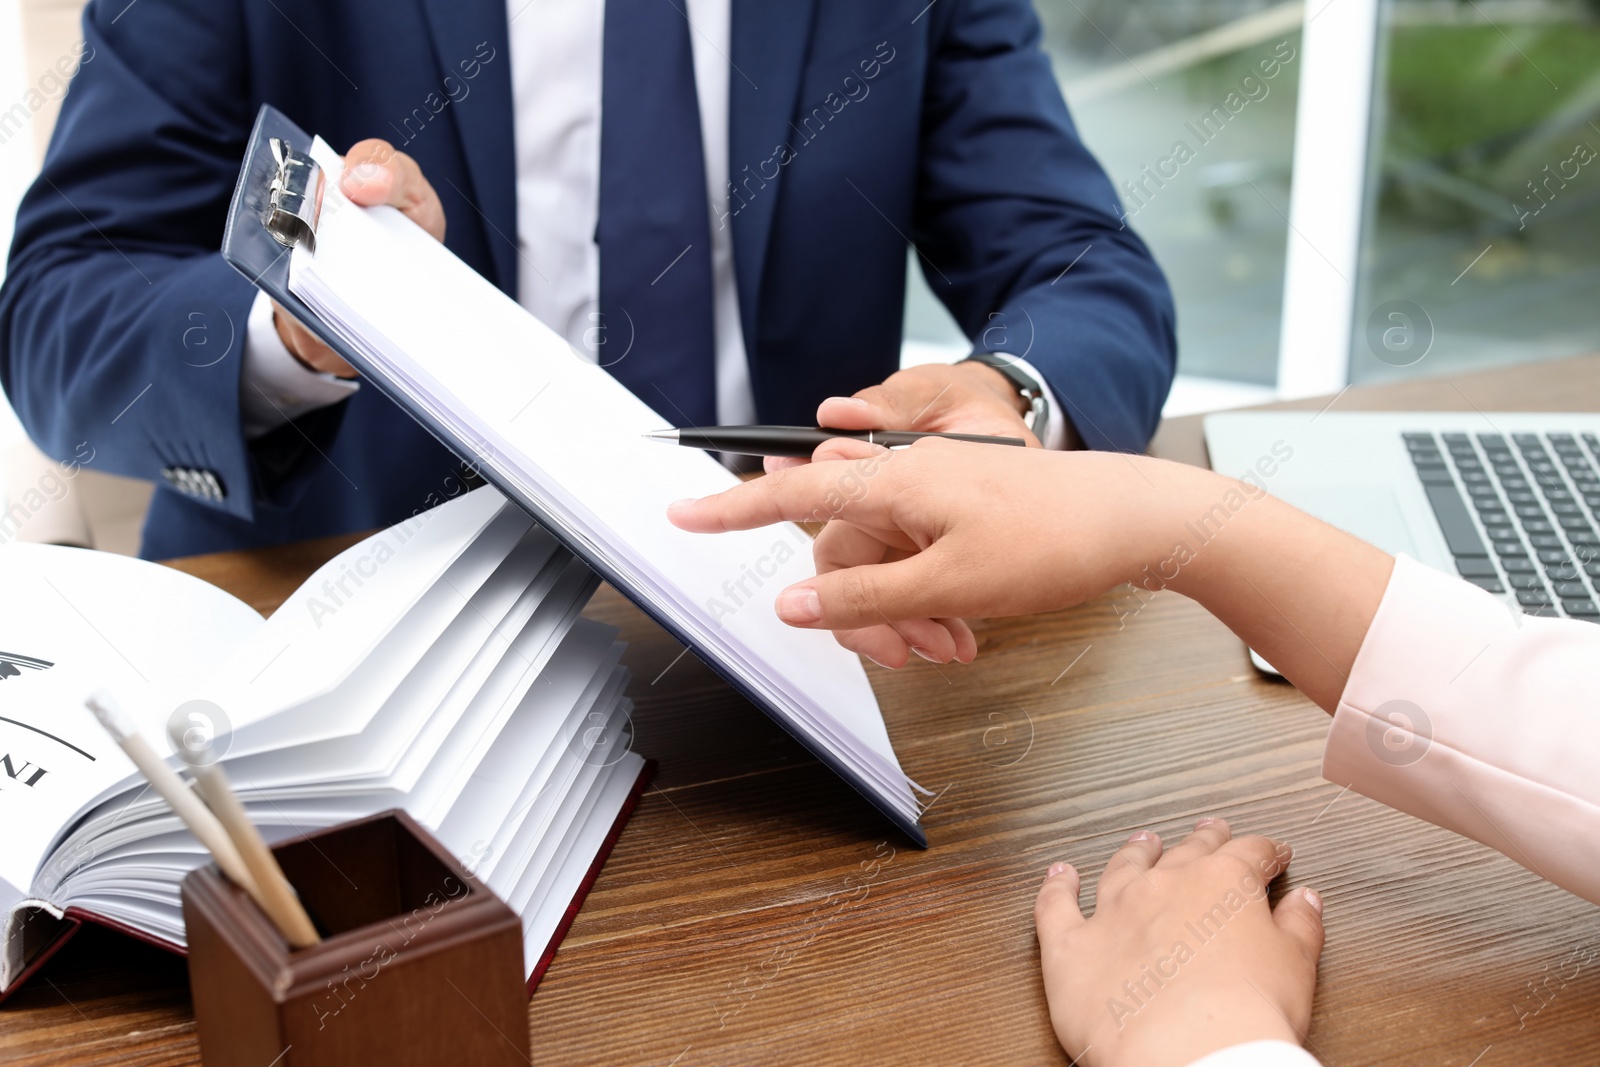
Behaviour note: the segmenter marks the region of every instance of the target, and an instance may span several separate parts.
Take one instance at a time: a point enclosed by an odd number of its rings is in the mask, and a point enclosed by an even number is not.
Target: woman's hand
[[[668,516],[681,528],[705,533],[750,528],[789,519],[827,522],[814,547],[818,576],[781,592],[776,611],[791,626],[833,629],[840,643],[890,668],[903,665],[912,651],[938,662],[973,659],[977,644],[961,616],[995,617],[1068,608],[1130,581],[1136,589],[1126,600],[1141,607],[1150,594],[1167,587],[1197,600],[1331,714],[1387,585],[1393,561],[1388,555],[1285,504],[1265,491],[1258,473],[1253,484],[1182,464],[1116,453],[1062,452],[926,439],[894,453],[849,439],[832,439],[816,450],[813,463],[779,471],[710,498],[673,504]],[[1280,441],[1277,462],[1292,462],[1293,448]]]
[[[1323,933],[1320,896],[1307,888],[1288,893],[1273,909],[1267,902],[1267,884],[1288,866],[1289,847],[1262,837],[1232,838],[1227,822],[1207,818],[1178,846],[1164,853],[1158,836],[1140,831],[1111,859],[1098,885],[1094,915],[1086,919],[1079,908],[1080,876],[1069,864],[1054,864],[1040,892],[1034,911],[1052,1025],[1066,1053],[1089,1067],[1182,1067],[1214,1051],[1250,1041],[1277,1039],[1299,1044],[1309,1026]]]
[[[781,592],[776,611],[791,626],[833,629],[842,644],[888,667],[902,666],[912,651],[938,662],[972,660],[977,646],[961,616],[991,617],[1046,611],[1074,605],[1138,576],[1141,567],[1171,546],[1162,517],[1196,480],[1215,478],[1206,471],[1156,460],[1105,453],[1064,453],[928,439],[894,452],[845,438],[819,447],[815,463],[778,471],[704,500],[679,502],[669,512],[672,523],[690,531],[709,532],[750,528],[784,520],[830,519],[813,546],[819,576]]]

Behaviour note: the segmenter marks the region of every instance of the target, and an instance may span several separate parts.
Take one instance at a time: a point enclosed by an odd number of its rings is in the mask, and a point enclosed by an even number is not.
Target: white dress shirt
[[[587,343],[598,320],[599,250],[594,238],[598,215],[604,4],[588,0],[509,0],[510,44],[517,172],[517,232],[521,265],[518,302],[563,336],[578,353],[604,362],[602,353]],[[687,8],[702,139],[708,204],[721,203],[728,181],[730,0],[688,0]],[[755,408],[742,333],[732,261],[731,230],[713,226],[709,236],[712,266],[717,417],[722,425],[754,422]]]
[[[599,250],[594,236],[598,217],[604,4],[595,0],[507,0],[515,141],[519,304],[567,340],[580,356],[605,362],[590,333],[598,324]],[[289,353],[275,330],[269,298],[258,293],[246,331],[243,357],[241,407],[246,438],[253,439],[307,412],[345,399],[359,384],[309,370]],[[732,0],[686,0],[711,217],[726,200],[729,165],[729,92]],[[753,423],[756,415],[733,270],[731,227],[713,225],[709,236],[712,265],[717,420],[724,425]],[[1066,418],[1046,386],[1050,414],[1045,447],[1066,447]],[[1043,384],[1043,376],[1019,359],[1018,365]]]
[[[580,356],[603,359],[590,332],[598,323],[599,249],[594,237],[598,215],[604,5],[593,0],[508,0],[509,43],[515,139],[519,304],[567,340]],[[290,354],[275,331],[270,301],[261,293],[255,301],[246,334],[241,402],[246,436],[251,439],[311,410],[343,400],[359,384],[309,370]],[[686,0],[704,150],[708,205],[722,204],[728,179],[731,0]],[[709,236],[712,264],[717,419],[723,425],[755,422],[755,410],[734,278],[730,228],[712,226]]]

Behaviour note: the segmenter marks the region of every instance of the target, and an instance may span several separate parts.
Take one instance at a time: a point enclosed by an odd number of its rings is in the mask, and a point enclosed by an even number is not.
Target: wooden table
[[[1163,593],[1120,630],[1110,597],[1067,613],[983,625],[977,664],[872,672],[905,770],[939,795],[924,818],[932,848],[915,851],[845,786],[609,588],[601,591],[587,614],[619,626],[630,645],[638,750],[660,760],[660,770],[529,1008],[535,1063],[693,1065],[719,1063],[1015,1064],[1065,1062],[1047,1025],[1030,910],[1045,867],[1064,858],[1086,872],[1086,899],[1110,852],[1138,827],[1180,836],[1198,816],[1220,813],[1241,830],[1281,835],[1297,848],[1289,884],[1315,886],[1325,894],[1328,937],[1310,1046],[1328,1064],[1593,1064],[1600,1060],[1600,974],[1589,960],[1600,947],[1600,913],[1493,852],[1327,784],[1317,773],[1328,718],[1288,686],[1257,676],[1237,639],[1189,601]],[[17,1063],[140,1065],[197,1062],[183,963],[109,935],[86,935],[0,1014],[0,1060]],[[1600,356],[1460,378],[1348,391],[1336,408],[1600,410]],[[269,610],[348,538],[176,562]],[[1165,425],[1156,451],[1202,462],[1198,419]]]

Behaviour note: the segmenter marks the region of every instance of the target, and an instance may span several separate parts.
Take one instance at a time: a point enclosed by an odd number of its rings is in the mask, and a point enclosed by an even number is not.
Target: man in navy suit
[[[162,557],[347,532],[394,522],[462,490],[460,462],[225,264],[217,252],[243,145],[263,101],[338,146],[353,145],[344,186],[361,203],[392,202],[677,425],[754,421],[1006,433],[1049,445],[1139,450],[1153,431],[1175,367],[1171,294],[1146,248],[1124,225],[1112,185],[1077,136],[1045,57],[1030,0],[334,0],[91,0],[81,66],[66,99],[41,176],[21,205],[0,310],[0,381],[33,438],[53,456],[92,447],[100,468],[161,483],[144,530],[143,554]],[[908,242],[930,283],[974,343],[972,361],[898,372]]]

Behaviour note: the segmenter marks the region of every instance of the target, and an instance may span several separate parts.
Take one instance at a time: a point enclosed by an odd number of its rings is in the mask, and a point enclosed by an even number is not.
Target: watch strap
[[[959,362],[977,362],[990,367],[1002,374],[1028,403],[1030,408],[1027,424],[1032,433],[1042,442],[1046,439],[1046,434],[1051,414],[1045,388],[1035,376],[1018,366],[1016,357],[1004,353],[981,351],[971,354]]]

